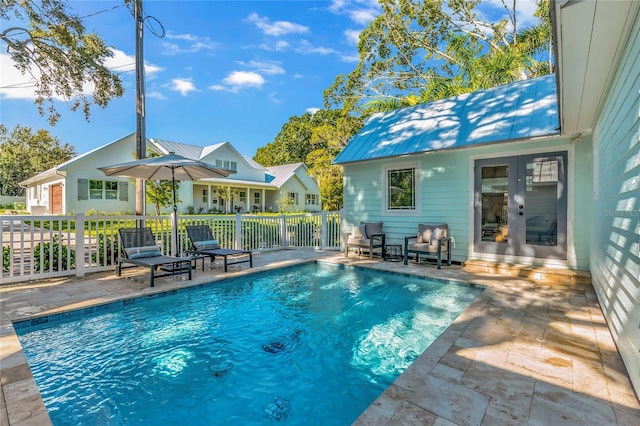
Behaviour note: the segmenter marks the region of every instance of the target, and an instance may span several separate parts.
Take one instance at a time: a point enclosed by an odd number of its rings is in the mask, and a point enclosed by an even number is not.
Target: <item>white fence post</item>
[[[287,226],[286,215],[283,214],[279,217],[281,217],[281,247],[285,249],[288,245],[287,236]]]
[[[325,250],[327,246],[328,225],[327,222],[327,212],[323,210],[322,212],[321,210],[321,250]]]
[[[235,245],[234,249],[239,250],[237,249],[242,249],[242,232],[243,234],[242,225],[242,215],[238,213],[237,215],[236,213],[236,224],[235,228],[236,230],[235,241],[234,245]]]
[[[84,213],[77,213],[75,216],[75,254],[76,276],[79,277],[84,277],[85,273],[85,237],[84,233],[85,223],[85,217]],[[91,235],[87,236],[90,240]]]

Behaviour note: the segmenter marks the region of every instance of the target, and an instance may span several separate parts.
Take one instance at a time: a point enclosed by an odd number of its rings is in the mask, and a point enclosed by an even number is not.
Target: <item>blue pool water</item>
[[[482,292],[482,287],[440,282],[369,270],[314,263],[227,280],[147,300],[136,300],[36,326],[15,325],[33,373],[54,425],[202,425],[227,424],[348,425]]]

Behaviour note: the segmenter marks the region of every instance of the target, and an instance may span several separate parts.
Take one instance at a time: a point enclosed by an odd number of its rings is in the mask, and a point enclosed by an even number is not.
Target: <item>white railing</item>
[[[139,221],[151,228],[164,254],[180,253],[189,248],[185,227],[189,225],[205,224],[211,227],[213,233],[223,248],[239,248],[258,251],[303,247],[312,247],[324,250],[340,250],[341,212],[322,212],[293,215],[207,215],[179,216],[177,242],[172,231],[173,216],[86,216],[82,213],[71,216],[38,216],[0,215],[2,230],[0,234],[0,245],[2,249],[2,273],[0,277],[0,284],[71,275],[82,276],[90,272],[112,270],[121,251],[117,231],[120,227],[135,227]],[[178,250],[172,250],[178,243]]]

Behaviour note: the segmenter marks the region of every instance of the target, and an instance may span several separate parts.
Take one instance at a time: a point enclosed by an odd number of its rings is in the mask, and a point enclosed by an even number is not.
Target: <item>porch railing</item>
[[[30,216],[8,215],[0,216],[1,225],[0,242],[2,249],[2,273],[0,277],[0,284],[71,275],[82,277],[87,273],[113,269],[121,251],[117,230],[122,227],[135,227],[140,221],[151,228],[163,253],[170,254],[188,249],[187,225],[209,225],[223,248],[238,248],[259,251],[305,247],[311,247],[324,250],[340,250],[341,212],[321,212],[295,215],[179,215],[177,241],[172,230],[173,216],[86,216],[82,213],[71,216]],[[178,250],[172,250],[177,244]]]

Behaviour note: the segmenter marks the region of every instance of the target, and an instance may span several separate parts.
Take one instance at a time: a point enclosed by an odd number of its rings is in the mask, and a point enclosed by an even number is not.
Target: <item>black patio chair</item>
[[[191,245],[190,249],[186,251],[187,254],[204,255],[209,256],[212,263],[217,255],[224,259],[224,271],[228,273],[228,266],[243,263],[249,263],[249,267],[253,267],[252,256],[252,252],[248,250],[225,249],[220,247],[219,243],[213,235],[208,225],[193,225],[191,226],[186,226],[187,234]]]
[[[160,249],[157,245],[151,229],[147,227],[142,227],[138,228],[122,228],[118,230],[123,251],[124,256],[117,259],[116,268],[117,276],[120,276],[122,268],[141,266],[150,268],[150,286],[154,287],[155,278],[184,274],[188,274],[188,279],[192,280],[192,267],[191,258],[168,256],[162,254]],[[123,264],[131,264],[131,266],[123,266]],[[158,273],[159,268],[163,271]]]

